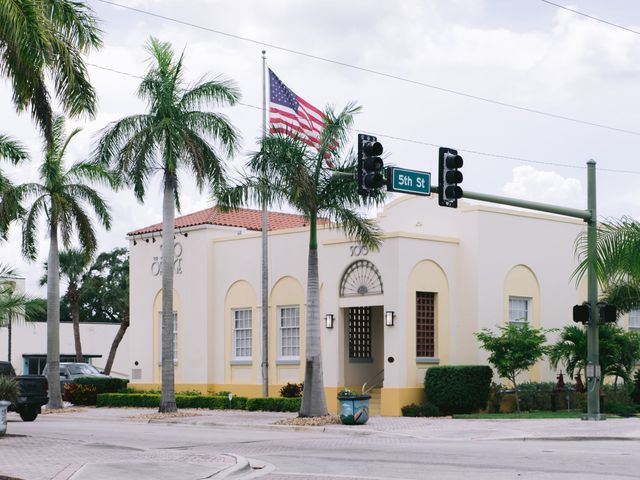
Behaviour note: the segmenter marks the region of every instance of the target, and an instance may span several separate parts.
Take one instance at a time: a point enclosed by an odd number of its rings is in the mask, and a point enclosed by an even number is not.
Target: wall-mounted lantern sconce
[[[385,314],[385,322],[386,326],[394,326],[394,323],[395,315],[394,311],[386,311]]]
[[[326,314],[325,317],[325,325],[327,329],[332,329],[334,325],[334,315],[332,314]]]

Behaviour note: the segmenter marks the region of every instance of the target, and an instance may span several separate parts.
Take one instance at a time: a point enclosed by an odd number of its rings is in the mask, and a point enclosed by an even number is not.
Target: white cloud
[[[518,198],[569,207],[582,208],[586,207],[586,198],[581,183],[576,178],[566,178],[553,171],[542,171],[530,166],[520,166],[513,169],[513,176],[511,181],[503,186],[502,190],[505,195]]]

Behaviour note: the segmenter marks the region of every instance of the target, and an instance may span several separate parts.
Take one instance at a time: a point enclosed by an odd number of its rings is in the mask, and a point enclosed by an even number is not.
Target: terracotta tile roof
[[[261,210],[239,209],[228,212],[221,212],[215,207],[203,210],[175,218],[175,229],[201,225],[214,225],[244,228],[254,231],[261,231]],[[308,225],[308,221],[301,215],[276,212],[268,212],[269,231],[279,230],[293,228],[304,227]],[[162,223],[158,223],[128,233],[129,236],[137,235],[162,231]],[[329,223],[324,219],[317,222],[320,224]]]

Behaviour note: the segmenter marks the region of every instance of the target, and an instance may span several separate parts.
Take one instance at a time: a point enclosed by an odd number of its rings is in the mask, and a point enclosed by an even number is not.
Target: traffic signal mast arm
[[[588,222],[593,218],[590,210],[583,210],[530,201],[494,195],[475,192],[464,190],[462,197],[470,199],[506,205],[540,211],[562,215],[581,219]],[[439,186],[431,186],[432,192],[439,192]]]

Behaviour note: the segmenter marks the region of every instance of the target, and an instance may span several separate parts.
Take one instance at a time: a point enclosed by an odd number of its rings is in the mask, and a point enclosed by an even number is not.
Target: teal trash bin
[[[369,401],[372,395],[364,394],[344,394],[340,392],[337,397],[340,403],[340,417],[342,424],[349,425],[361,425],[366,423],[369,418]]]

